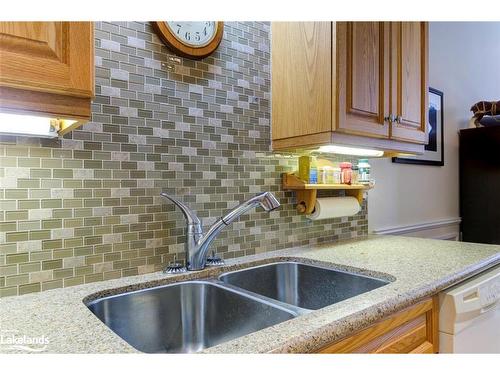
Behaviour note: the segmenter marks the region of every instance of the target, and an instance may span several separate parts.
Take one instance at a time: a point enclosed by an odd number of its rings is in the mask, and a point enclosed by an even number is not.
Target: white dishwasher
[[[439,314],[439,353],[500,353],[500,266],[497,266],[440,293],[439,298],[440,309]]]

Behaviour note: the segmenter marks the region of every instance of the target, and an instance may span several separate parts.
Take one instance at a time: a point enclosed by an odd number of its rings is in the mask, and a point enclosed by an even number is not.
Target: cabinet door
[[[391,22],[392,80],[392,94],[391,113],[398,118],[391,125],[391,138],[404,141],[423,144],[427,143],[427,131],[426,133],[428,110],[428,24],[424,22]]]
[[[337,27],[337,91],[338,97],[337,118],[335,122],[335,131],[381,138],[389,138],[389,124],[385,119],[389,114],[389,76],[390,72],[389,55],[389,24],[382,22],[338,22]]]
[[[439,348],[438,337],[438,297],[434,296],[433,298],[427,299],[389,317],[353,335],[328,345],[319,350],[320,353],[410,353],[416,354],[421,353],[437,353]]]
[[[88,98],[92,96],[94,88],[93,73],[94,68],[93,53],[93,25],[89,22],[0,22],[0,87],[33,91],[70,96]]]
[[[273,140],[297,137],[312,136],[331,131],[332,122],[331,107],[331,92],[332,88],[331,75],[332,24],[328,22],[273,22],[271,33],[272,75],[272,136]]]

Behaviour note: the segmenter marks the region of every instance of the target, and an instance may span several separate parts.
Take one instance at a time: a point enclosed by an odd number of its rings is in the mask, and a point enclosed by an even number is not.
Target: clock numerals
[[[164,21],[170,30],[172,36],[185,45],[194,48],[200,48],[210,44],[217,34],[218,28],[217,22],[211,21],[192,22],[168,21]]]
[[[199,22],[173,23],[171,27],[178,38],[179,39],[186,42],[191,42],[195,45],[201,45],[209,41],[213,35],[215,30],[215,23],[210,21],[205,22]]]
[[[203,58],[214,52],[219,45],[223,36],[223,22],[207,21],[200,21],[196,22],[186,21],[163,21],[159,22],[151,22],[161,40],[174,52],[180,55],[197,59]]]

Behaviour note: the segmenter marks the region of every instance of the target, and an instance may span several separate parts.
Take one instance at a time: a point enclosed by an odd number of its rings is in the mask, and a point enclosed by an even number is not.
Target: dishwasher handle
[[[481,314],[485,313],[495,308],[498,304],[499,303],[500,299],[497,299],[497,300],[493,302],[488,305],[482,307],[481,312]]]
[[[455,303],[456,321],[458,322],[468,320],[487,312],[496,307],[500,299],[500,283],[493,283],[495,284],[483,285],[478,285],[467,290],[455,296]]]

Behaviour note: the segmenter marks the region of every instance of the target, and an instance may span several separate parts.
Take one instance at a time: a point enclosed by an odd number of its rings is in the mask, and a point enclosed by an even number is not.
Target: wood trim
[[[86,121],[84,120],[80,120],[73,123],[69,125],[67,124],[66,123],[65,119],[64,119],[60,121],[60,128],[58,132],[59,136],[62,136],[76,129],[86,123]]]
[[[177,54],[184,57],[195,59],[201,59],[208,56],[216,50],[221,42],[223,37],[224,22],[220,21],[216,21],[217,27],[216,33],[212,40],[207,44],[201,47],[192,47],[184,44],[175,37],[169,27],[165,23],[165,21],[156,21],[151,23],[153,28],[161,40],[172,50]]]
[[[0,87],[0,111],[7,112],[52,117],[72,119],[90,120],[91,116],[91,98],[82,98],[56,94],[5,87]]]
[[[425,135],[424,140],[425,144],[428,144],[428,136],[429,138],[428,129],[428,122],[429,102],[428,98],[429,92],[429,26],[428,22],[423,22],[422,26],[424,35],[424,46],[425,47],[421,48],[422,52],[422,63],[424,78],[423,82],[422,95],[422,100],[424,107],[422,111],[422,116],[423,128]],[[443,131],[442,140],[444,140],[444,124],[442,121],[443,125]],[[444,153],[444,144],[442,144],[442,153]],[[442,113],[444,113],[444,107],[441,108]],[[443,162],[445,157],[442,157]]]
[[[320,145],[334,144],[381,150],[385,151],[387,155],[403,153],[414,154],[422,154],[424,150],[424,145],[379,138],[371,138],[363,136],[343,133],[339,132],[325,132],[278,139],[272,139],[272,149],[275,151],[283,151],[296,152],[309,151],[313,149],[317,149]]]
[[[350,353],[354,352],[387,353],[424,353],[437,352],[439,347],[438,338],[438,297],[434,296],[392,315],[387,318],[368,327],[348,337],[327,345],[318,351],[321,353]]]
[[[272,140],[272,150],[287,150],[301,148],[305,148],[309,146],[315,148],[321,145],[331,144],[332,140],[332,132],[320,132],[322,133],[308,134],[294,137],[275,139]]]
[[[339,50],[337,40],[337,32],[338,22],[332,22],[331,25],[331,91],[331,130],[335,131],[339,123],[338,98],[339,100],[339,68],[338,64],[339,58]]]
[[[412,350],[409,354],[430,354],[435,353],[434,349],[435,345],[431,344],[431,343],[427,341],[423,343],[416,348]]]
[[[433,307],[431,311],[426,314],[427,336],[433,347],[431,352],[438,353],[439,351],[439,299],[438,295],[434,295],[432,298]]]
[[[445,228],[454,225],[458,227],[461,222],[461,217],[426,222],[403,226],[397,226],[380,229],[375,229],[372,231],[374,234],[385,235],[402,235],[416,233],[432,229]]]

